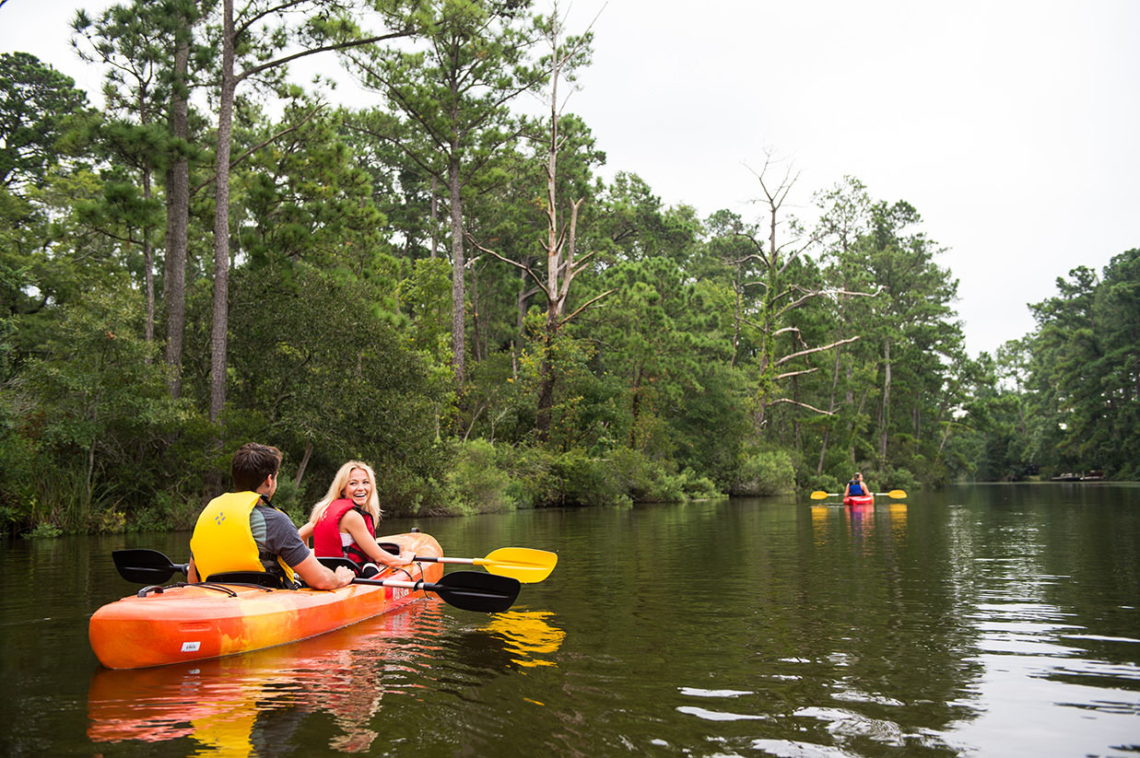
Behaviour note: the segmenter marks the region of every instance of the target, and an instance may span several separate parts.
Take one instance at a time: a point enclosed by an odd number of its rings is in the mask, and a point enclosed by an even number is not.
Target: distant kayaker
[[[381,517],[373,470],[368,464],[358,461],[349,461],[340,467],[324,498],[313,507],[309,521],[299,529],[301,538],[307,542],[311,535],[317,557],[346,557],[361,566],[360,576],[368,577],[379,573],[381,566],[399,567],[411,564],[412,554],[395,555],[382,548],[375,539],[376,526]]]
[[[856,472],[851,481],[848,482],[844,493],[844,498],[866,496],[871,494],[868,486],[864,483],[862,473]]]
[[[234,490],[210,501],[199,517],[190,541],[191,557],[187,572],[190,583],[216,574],[235,571],[267,572],[279,575],[286,586],[292,586],[298,573],[308,586],[318,589],[334,589],[350,584],[355,575],[349,569],[341,567],[334,572],[322,565],[301,538],[296,527],[285,513],[272,506],[270,501],[276,490],[282,454],[276,447],[247,442],[234,453],[231,464]]]

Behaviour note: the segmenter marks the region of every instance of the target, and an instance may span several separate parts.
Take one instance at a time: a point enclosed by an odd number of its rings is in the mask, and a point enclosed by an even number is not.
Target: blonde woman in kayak
[[[381,516],[373,469],[367,464],[360,461],[349,461],[340,467],[325,496],[313,508],[309,521],[298,530],[306,542],[312,536],[314,551],[318,557],[347,557],[361,566],[361,576],[371,576],[379,572],[381,567],[399,567],[409,565],[413,556],[409,554],[394,555],[380,547],[375,538],[376,526]]]

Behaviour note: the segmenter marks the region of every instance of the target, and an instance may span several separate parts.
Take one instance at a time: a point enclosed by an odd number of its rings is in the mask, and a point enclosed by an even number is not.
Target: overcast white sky
[[[748,167],[760,168],[767,150],[790,161],[801,174],[790,202],[806,217],[811,195],[850,174],[862,180],[875,199],[909,201],[923,215],[925,233],[948,249],[938,262],[960,280],[958,308],[972,355],[1023,335],[1034,327],[1026,305],[1055,294],[1054,280],[1079,264],[1101,269],[1112,256],[1140,245],[1140,0],[782,0],[704,0],[574,0],[571,29],[583,29],[595,16],[595,55],[568,107],[583,117],[608,155],[607,174],[625,170],[641,175],[666,204],[692,204],[704,215],[725,207],[757,220],[759,187]],[[95,91],[100,72],[81,63],[68,48],[68,21],[76,8],[102,9],[108,0],[9,0],[0,10],[0,51],[28,50]]]

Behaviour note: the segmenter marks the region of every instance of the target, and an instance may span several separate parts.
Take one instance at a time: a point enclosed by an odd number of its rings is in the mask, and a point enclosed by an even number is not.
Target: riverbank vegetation
[[[810,194],[785,164],[768,157],[755,169],[759,219],[664,204],[630,166],[602,179],[605,156],[586,122],[563,108],[576,71],[590,62],[592,38],[521,1],[328,2],[135,2],[74,20],[77,48],[108,75],[101,109],[49,65],[25,53],[0,53],[0,528],[15,534],[187,527],[207,498],[223,488],[229,451],[249,439],[277,445],[287,453],[278,501],[299,517],[347,457],[373,462],[385,510],[394,514],[468,514],[518,508],[673,500],[837,488],[855,468],[883,489],[1100,469],[1117,478],[1138,476],[1140,249],[1119,254],[1101,274],[1080,266],[1058,281],[1058,296],[1032,306],[1038,328],[992,355],[967,356],[954,306],[957,284],[916,209],[904,200],[878,198],[853,176]],[[318,54],[350,71],[372,95],[350,109],[326,103],[327,84],[299,87],[284,78],[290,61]],[[793,218],[784,203],[793,192],[812,196],[811,221]],[[522,111],[523,93],[546,103],[539,116]]]

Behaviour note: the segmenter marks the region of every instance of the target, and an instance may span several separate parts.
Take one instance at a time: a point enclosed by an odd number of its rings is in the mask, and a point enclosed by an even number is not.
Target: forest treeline
[[[1000,480],[1100,468],[1120,479],[1139,475],[1140,249],[1121,253],[1100,273],[1079,266],[1058,282],[1058,296],[1031,306],[1038,328],[990,356],[968,357],[954,306],[957,284],[915,207],[879,198],[853,176],[814,193],[810,225],[787,212],[795,174],[769,158],[755,172],[758,219],[723,210],[703,219],[687,205],[666,206],[633,169],[601,179],[605,157],[585,121],[563,108],[576,76],[593,54],[590,30],[567,30],[557,7],[544,16],[526,0],[134,0],[73,20],[76,51],[106,74],[101,109],[49,64],[21,51],[0,57],[0,529],[31,534],[187,527],[207,498],[224,487],[227,455],[248,439],[276,445],[287,453],[278,502],[299,517],[349,457],[373,463],[387,513],[411,515],[778,493],[800,488],[836,489],[857,468],[876,488],[932,486],[960,479]],[[315,54],[349,71],[372,95],[350,108],[327,104],[328,82],[301,87],[286,79],[289,64]],[[524,112],[522,97],[544,103],[540,116]]]

